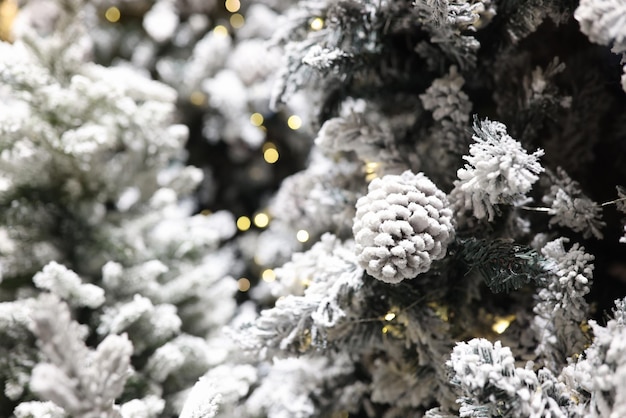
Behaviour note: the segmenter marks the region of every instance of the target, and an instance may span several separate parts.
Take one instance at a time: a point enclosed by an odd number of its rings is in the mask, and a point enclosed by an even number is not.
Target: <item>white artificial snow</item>
[[[173,1],[165,0],[158,0],[145,15],[143,19],[143,26],[147,33],[157,42],[162,43],[172,38],[179,23],[179,17]]]

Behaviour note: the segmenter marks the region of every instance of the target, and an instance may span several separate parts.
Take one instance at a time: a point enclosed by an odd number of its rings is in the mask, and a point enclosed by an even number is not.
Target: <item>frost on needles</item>
[[[261,377],[261,393],[275,400],[262,402],[254,388],[228,407],[274,417],[297,412],[303,416],[320,416],[328,412],[330,398],[335,402],[335,412],[363,416],[460,416],[585,416],[590,405],[578,382],[569,378],[569,367],[593,354],[584,348],[593,338],[586,325],[593,312],[586,300],[593,282],[594,260],[588,239],[605,228],[601,207],[583,194],[584,174],[571,172],[580,182],[552,178],[563,155],[553,156],[543,149],[559,150],[557,144],[584,155],[585,138],[563,138],[560,123],[570,127],[585,106],[560,77],[570,77],[578,61],[553,56],[540,58],[532,49],[557,25],[571,25],[575,6],[561,2],[415,2],[411,7],[395,2],[350,1],[338,4],[302,2],[292,10],[275,39],[284,46],[285,57],[273,104],[278,109],[297,92],[305,92],[320,125],[308,167],[283,181],[273,205],[274,222],[296,229],[303,225],[321,238],[275,270],[277,279],[268,286],[277,301],[231,333],[273,382],[281,375],[290,381],[326,360],[323,376],[344,362],[346,353],[355,366],[335,382],[306,380],[310,398],[286,389],[268,395]],[[361,406],[345,403],[345,391],[360,397]],[[499,91],[509,80],[518,84],[518,90]],[[579,119],[578,131],[585,131],[584,118]],[[324,23],[317,30],[310,26],[313,21]],[[428,392],[427,386],[436,384],[440,390]],[[446,367],[427,367],[433,361]],[[403,49],[408,44],[417,57]],[[472,127],[469,112],[476,114]]]
[[[479,219],[486,218],[491,221],[496,216],[498,204],[510,204],[521,201],[539,178],[539,174],[544,171],[538,160],[543,154],[543,150],[538,150],[529,155],[519,142],[508,135],[506,127],[503,123],[488,120],[482,121],[475,120],[474,125],[474,143],[470,145],[469,156],[462,157],[468,162],[464,168],[459,169],[457,173],[459,179],[454,183],[454,188],[451,194],[456,210],[471,210],[474,216]]]
[[[26,21],[14,44],[0,42],[0,203],[5,208],[0,215],[0,333],[2,408],[14,406],[16,416],[151,417],[178,414],[187,391],[218,356],[207,341],[231,316],[235,308],[235,280],[227,276],[233,263],[232,250],[221,244],[235,233],[234,219],[229,212],[216,212],[213,216],[195,215],[189,197],[203,177],[201,170],[185,165],[183,147],[189,133],[186,126],[174,123],[176,92],[170,87],[150,79],[130,67],[105,67],[89,61],[91,43],[85,25],[89,23],[90,6],[78,0],[63,0],[23,14]],[[57,18],[42,21],[50,26],[31,28],[27,21],[52,10]],[[56,404],[32,401],[35,397]],[[215,309],[220,315],[203,315]]]
[[[624,58],[624,1],[500,0],[354,0],[222,2],[159,0],[152,2],[58,0],[21,2],[11,42],[0,42],[0,410],[19,418],[69,417],[184,418],[625,417],[625,279],[623,257],[624,190],[617,187],[625,177]],[[13,0],[0,1],[0,36],[4,36],[5,12]],[[272,163],[262,158],[268,148],[281,156]],[[268,225],[253,220],[256,214],[267,215]]]

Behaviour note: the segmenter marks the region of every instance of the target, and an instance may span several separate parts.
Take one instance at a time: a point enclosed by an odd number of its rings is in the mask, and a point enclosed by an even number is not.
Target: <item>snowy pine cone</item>
[[[368,194],[360,198],[356,204],[356,214],[353,227],[359,264],[372,276],[387,283],[397,283],[405,279],[414,278],[417,274],[428,271],[432,261],[440,259],[445,256],[448,243],[452,240],[454,233],[452,222],[452,211],[449,206],[445,193],[437,188],[423,173],[414,174],[408,170],[401,175],[388,175],[373,180],[369,185]]]

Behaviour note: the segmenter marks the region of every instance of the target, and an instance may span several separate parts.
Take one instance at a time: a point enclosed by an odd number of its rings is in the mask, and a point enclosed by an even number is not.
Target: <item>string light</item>
[[[228,36],[228,30],[225,26],[221,25],[217,25],[213,30],[213,33],[218,36]]]
[[[240,8],[240,1],[238,0],[225,0],[225,6],[226,10],[232,13],[238,12]]]
[[[189,99],[192,104],[196,106],[201,106],[205,104],[206,102],[206,96],[203,92],[197,91],[193,91],[190,95]]]
[[[277,162],[279,158],[279,154],[277,150],[274,148],[269,148],[264,151],[263,156],[264,160],[269,164],[273,164]]]
[[[384,317],[384,318],[386,321],[390,321],[394,319],[396,316],[397,315],[393,312],[388,312]]]
[[[17,15],[19,10],[17,2],[14,0],[0,0],[0,41],[12,41],[12,36],[11,34],[13,23]]]
[[[255,215],[253,221],[255,226],[259,228],[264,228],[268,226],[269,224],[269,217],[266,213],[260,212]]]
[[[269,283],[275,281],[276,277],[274,270],[270,269],[265,269],[262,273],[262,280]]]
[[[308,241],[309,239],[309,235],[308,231],[304,230],[301,230],[297,231],[296,237],[299,242],[304,243]]]
[[[504,333],[509,326],[510,326],[511,322],[515,320],[516,316],[512,314],[504,317],[496,317],[496,322],[492,325],[492,329],[495,333],[500,334]]]
[[[251,285],[250,281],[246,278],[240,278],[237,282],[238,288],[240,292],[246,292],[250,289]]]
[[[279,153],[274,143],[268,141],[264,144],[262,148],[263,150],[263,157],[266,162],[270,164],[273,164],[277,162],[279,158]]]
[[[300,117],[296,115],[291,115],[288,119],[287,123],[289,128],[293,130],[299,130],[302,125],[302,121]]]
[[[318,17],[317,17],[313,19],[310,24],[310,28],[315,31],[317,31],[321,30],[324,26],[324,21],[322,18]]]
[[[404,327],[402,326],[396,326],[396,324],[391,322],[390,321],[387,325],[383,326],[381,330],[384,335],[389,335],[395,338],[399,338],[400,339],[405,338],[404,331]]]
[[[236,29],[238,29],[244,26],[245,22],[244,16],[238,13],[236,13],[231,16],[229,20],[232,27]]]
[[[241,216],[237,219],[236,224],[237,228],[241,231],[247,231],[251,226],[251,221],[249,217],[245,216]]]
[[[114,23],[115,23],[119,21],[121,17],[121,13],[119,9],[117,7],[113,6],[108,8],[105,12],[105,17],[109,22]]]
[[[370,181],[378,177],[378,170],[380,166],[380,163],[376,162],[367,162],[365,165],[364,171],[366,176],[366,181]]]
[[[259,127],[264,124],[264,118],[262,114],[258,113],[253,113],[250,117],[250,121],[252,125]]]

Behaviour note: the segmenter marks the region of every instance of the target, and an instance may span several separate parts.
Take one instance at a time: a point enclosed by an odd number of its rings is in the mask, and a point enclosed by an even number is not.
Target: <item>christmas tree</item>
[[[254,3],[159,0],[66,0],[0,3],[0,278],[0,415],[32,417],[299,417],[625,417],[626,342],[626,275],[623,261],[626,217],[626,141],[626,4],[618,0],[534,0],[298,1],[261,0]]]

